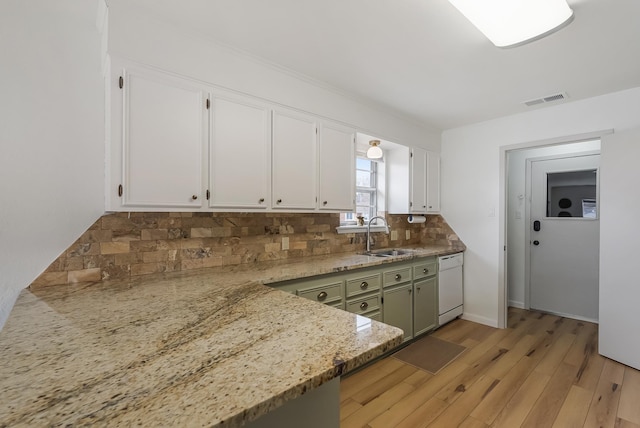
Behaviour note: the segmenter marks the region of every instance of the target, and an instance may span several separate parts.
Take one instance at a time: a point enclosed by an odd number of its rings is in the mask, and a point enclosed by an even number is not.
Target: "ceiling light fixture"
[[[379,147],[380,143],[380,140],[370,140],[368,145],[372,146],[367,150],[366,157],[370,159],[379,159],[383,157],[383,152],[381,148]]]
[[[454,6],[496,46],[505,48],[518,46],[544,37],[562,28],[572,22],[574,15],[566,0],[487,0],[483,1],[473,0],[448,0]]]

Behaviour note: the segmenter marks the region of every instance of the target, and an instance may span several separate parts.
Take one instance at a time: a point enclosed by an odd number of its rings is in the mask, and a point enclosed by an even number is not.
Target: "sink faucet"
[[[385,230],[386,233],[389,234],[389,228],[387,223],[384,217],[380,216],[373,216],[369,221],[367,227],[367,235],[366,250],[368,254],[370,251],[370,230],[372,221],[376,219],[380,219],[384,222]]]

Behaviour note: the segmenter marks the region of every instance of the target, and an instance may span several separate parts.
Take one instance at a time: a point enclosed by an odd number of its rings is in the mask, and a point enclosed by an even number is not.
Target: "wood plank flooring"
[[[508,329],[496,329],[459,319],[434,332],[433,336],[465,346],[467,350],[454,361],[434,375],[389,357],[341,380],[341,428],[372,428],[471,427],[476,428],[499,427],[552,427],[557,428],[584,427],[640,428],[640,372],[601,356],[597,352],[597,325],[533,311],[509,308]]]

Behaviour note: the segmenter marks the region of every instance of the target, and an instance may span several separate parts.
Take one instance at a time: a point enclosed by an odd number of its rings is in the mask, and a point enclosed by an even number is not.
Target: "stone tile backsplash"
[[[30,286],[35,287],[82,282],[95,282],[160,272],[165,272],[284,259],[345,252],[359,252],[365,249],[366,233],[337,234],[335,229],[339,224],[339,214],[321,213],[146,213],[115,213],[102,216],[68,249],[55,260]],[[372,233],[372,248],[398,247],[421,244],[445,244],[460,240],[440,215],[430,215],[423,224],[408,224],[406,215],[385,215],[392,234]]]

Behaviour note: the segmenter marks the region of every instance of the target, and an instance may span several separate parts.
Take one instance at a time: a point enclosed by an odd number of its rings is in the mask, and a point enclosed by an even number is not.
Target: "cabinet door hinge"
[[[206,108],[209,109],[210,109],[210,100],[211,99],[207,98],[206,103]]]
[[[411,150],[410,155],[410,157],[413,157],[413,153]]]
[[[318,127],[315,128],[315,133],[318,134]]]
[[[121,183],[118,187],[118,196],[121,197],[122,197],[123,193],[123,186]]]
[[[206,191],[206,199],[209,200],[210,200],[210,191],[208,188]]]

